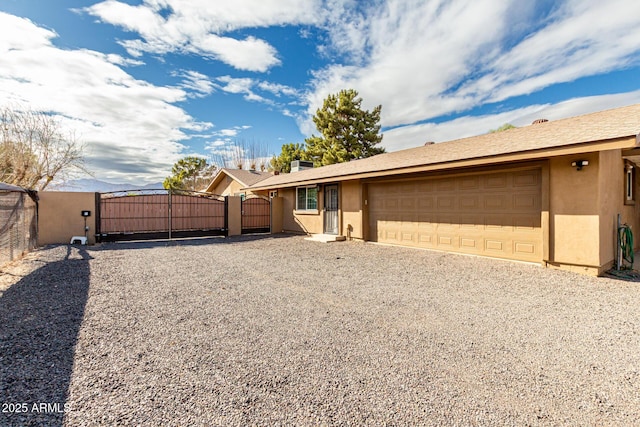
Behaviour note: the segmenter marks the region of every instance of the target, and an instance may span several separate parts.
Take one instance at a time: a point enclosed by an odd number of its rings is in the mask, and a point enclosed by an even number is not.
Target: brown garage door
[[[369,184],[369,215],[370,237],[373,241],[496,257],[538,262],[542,260],[541,195],[541,169],[482,173],[471,175],[377,183]]]

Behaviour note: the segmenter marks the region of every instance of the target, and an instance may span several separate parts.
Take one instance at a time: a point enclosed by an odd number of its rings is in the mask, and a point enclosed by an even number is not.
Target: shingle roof
[[[237,181],[246,186],[250,186],[255,184],[263,180],[272,176],[273,174],[269,172],[265,172],[252,170],[236,169],[228,169],[224,168],[223,171]]]
[[[243,187],[248,187],[258,183],[263,180],[272,176],[272,173],[252,170],[235,169],[221,168],[206,189],[207,192],[213,187],[218,184],[224,175],[229,176],[236,181],[238,181]]]
[[[378,155],[368,158],[311,169],[288,174],[275,175],[260,182],[252,188],[273,188],[291,185],[296,183],[333,178],[342,178],[355,175],[427,165],[445,164],[454,161],[496,157],[503,155],[550,149],[572,145],[636,136],[640,133],[640,103],[630,106],[564,119],[539,123],[520,128],[412,148]]]

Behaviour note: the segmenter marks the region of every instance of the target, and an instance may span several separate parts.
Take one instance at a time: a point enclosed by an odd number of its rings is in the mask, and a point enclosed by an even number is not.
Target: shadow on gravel
[[[219,236],[219,237],[194,238],[174,239],[126,241],[116,242],[109,242],[100,244],[100,250],[116,249],[120,250],[125,249],[139,249],[176,246],[204,246],[218,244],[225,244],[249,242],[264,240],[271,240],[287,238],[298,236],[302,236],[299,234],[280,233],[276,234],[250,234],[238,236],[226,237]]]
[[[618,270],[613,269],[606,272],[603,276],[608,278],[613,279],[630,282],[640,282],[640,272],[635,270],[622,270],[618,271]]]
[[[66,405],[73,366],[75,346],[87,299],[90,277],[89,261],[91,257],[84,248],[68,246],[66,259],[46,264],[24,277],[4,292],[0,298],[0,408],[0,426],[59,426],[63,425],[64,411],[74,409]]]

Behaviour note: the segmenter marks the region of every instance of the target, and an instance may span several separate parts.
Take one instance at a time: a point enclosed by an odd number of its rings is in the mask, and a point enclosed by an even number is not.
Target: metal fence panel
[[[225,202],[219,196],[203,193],[174,190],[133,190],[124,192],[101,193],[98,200],[99,206],[99,237],[100,241],[203,236],[224,234],[226,228],[225,217]]]
[[[253,233],[270,232],[270,222],[271,218],[270,205],[270,201],[264,198],[258,197],[251,198],[248,198],[242,201],[242,233]]]
[[[37,244],[37,205],[34,199],[28,193],[19,191],[0,191],[0,266],[4,265],[12,261],[20,258],[29,251],[35,248]]]

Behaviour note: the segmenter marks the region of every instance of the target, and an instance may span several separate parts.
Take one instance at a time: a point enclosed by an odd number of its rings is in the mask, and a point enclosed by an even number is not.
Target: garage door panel
[[[541,203],[541,199],[538,194],[523,194],[513,194],[513,211],[523,211],[527,212],[535,210],[540,210]]]
[[[434,182],[432,181],[416,181],[414,185],[414,187],[417,193],[425,194],[432,193],[434,190]]]
[[[467,177],[463,177],[460,181],[460,190],[464,191],[473,190],[478,190],[480,187],[480,178],[476,176],[471,176]]]
[[[370,208],[369,212],[370,224],[373,238],[381,242],[530,261],[542,261],[541,202],[541,169],[511,172],[501,172],[405,182],[396,182],[391,185],[383,183],[371,184],[369,188]]]
[[[473,251],[478,249],[478,245],[481,240],[481,239],[469,237],[465,237],[461,237],[460,240],[460,246],[461,248],[466,250]]]
[[[489,211],[503,211],[508,209],[509,205],[508,206],[507,196],[503,194],[487,194],[483,196],[483,204],[484,210]]]
[[[536,171],[532,170],[530,171],[525,171],[517,172],[513,174],[513,183],[514,187],[520,188],[525,187],[532,187],[536,189],[540,186],[540,174]]]
[[[451,196],[447,195],[448,196],[438,196],[437,201],[437,207],[439,211],[445,210],[449,211],[454,210],[455,206],[456,197],[452,195]]]
[[[439,248],[443,248],[443,247],[447,248],[452,249],[457,246],[455,244],[457,239],[455,235],[449,234],[437,234],[437,245]]]
[[[460,195],[458,201],[459,199],[459,208],[462,210],[477,210],[480,206],[479,196],[474,195]]]
[[[408,231],[402,231],[400,235],[400,239],[402,243],[410,243],[414,242],[414,235],[412,232]]]
[[[492,174],[485,176],[484,183],[485,188],[494,190],[497,189],[506,189],[508,185],[508,179],[507,175],[503,174]]]
[[[430,233],[418,232],[418,244],[421,246],[429,247],[429,248],[433,247],[435,234]]]
[[[420,212],[428,211],[432,211],[434,209],[435,205],[434,197],[428,196],[424,196],[426,197],[422,197],[418,198],[417,202],[417,206]],[[425,193],[420,193],[423,194]]]
[[[399,206],[399,202],[397,198],[395,197],[389,197],[384,200],[384,202],[382,208],[385,210],[395,211],[397,210]]]
[[[436,182],[436,190],[439,192],[443,192],[448,193],[452,192],[456,190],[456,181],[453,179],[438,179]]]
[[[459,223],[460,221],[457,215],[446,214],[444,215],[439,215],[436,223],[439,229],[446,229],[459,228]]]
[[[505,249],[506,245],[504,240],[497,239],[493,239],[487,238],[489,239],[484,239],[484,250],[490,253],[492,252],[495,254],[504,254]]]
[[[515,216],[515,214],[512,218],[513,227],[515,231],[528,232],[535,232],[537,233],[540,228],[541,224],[541,220],[540,216],[528,215],[521,215]]]

